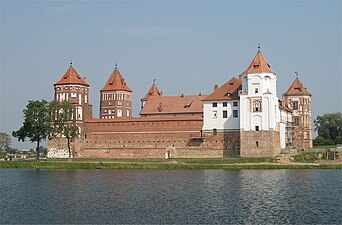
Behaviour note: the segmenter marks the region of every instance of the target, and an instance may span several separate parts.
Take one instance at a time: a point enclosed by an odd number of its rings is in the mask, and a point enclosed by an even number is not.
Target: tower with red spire
[[[311,94],[302,83],[297,76],[297,77],[288,89],[283,95],[284,100],[286,105],[292,110],[292,148],[300,149],[311,148],[313,147],[312,132],[312,127],[311,122],[312,124],[311,109]]]
[[[104,119],[109,118],[132,117],[132,90],[128,86],[116,66],[105,85],[100,92],[100,110],[99,117]]]
[[[83,77],[76,71],[71,63],[67,70],[54,85],[54,92],[55,90],[54,99],[56,101],[69,101],[73,105],[74,109],[74,113],[73,118],[75,118],[76,124],[80,129],[80,134],[84,133],[83,127],[83,123],[84,123],[86,119],[92,118],[92,106],[89,102],[89,85]]]
[[[259,156],[275,156],[280,154],[280,133],[279,129],[280,113],[278,101],[276,85],[277,77],[259,49],[256,55],[246,70],[241,73],[242,83],[242,92],[240,96],[240,152],[242,157]]]
[[[143,108],[148,99],[152,96],[163,96],[162,91],[159,90],[154,81],[150,88],[146,94],[141,100],[141,109]]]

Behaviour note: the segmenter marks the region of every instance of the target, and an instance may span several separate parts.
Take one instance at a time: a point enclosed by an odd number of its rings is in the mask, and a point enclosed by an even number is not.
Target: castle
[[[54,85],[55,94],[54,99],[58,101],[70,101],[74,107],[74,114],[80,135],[78,139],[72,145],[73,157],[126,158],[185,158],[252,157],[265,157],[279,155],[281,149],[288,148],[304,149],[312,147],[311,108],[311,95],[297,77],[287,90],[282,96],[282,101],[277,98],[277,75],[267,62],[259,48],[251,63],[238,77],[233,77],[221,86],[215,85],[213,92],[208,95],[201,94],[195,95],[165,96],[158,88],[154,82],[146,94],[141,100],[141,106],[140,117],[132,117],[132,91],[126,83],[117,66],[100,92],[100,101],[99,118],[92,118],[92,106],[88,101],[89,85],[83,77],[79,75],[72,65]],[[65,139],[61,138],[55,138],[48,141],[48,157],[68,157]]]

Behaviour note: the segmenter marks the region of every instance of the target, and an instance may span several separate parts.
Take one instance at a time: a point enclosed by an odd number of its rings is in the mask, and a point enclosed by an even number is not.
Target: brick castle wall
[[[110,158],[164,158],[168,151],[172,158],[214,158],[231,157],[239,155],[240,143],[240,131],[232,131],[215,135],[211,133],[201,133],[204,120],[200,117],[190,117],[182,118],[163,119],[153,118],[143,119],[139,118],[131,119],[115,119],[107,120],[93,119],[85,123],[86,134],[76,141],[73,146],[75,157]],[[49,149],[66,149],[66,145],[63,145],[64,141],[51,140],[48,145]]]
[[[272,157],[280,154],[280,135],[279,131],[275,131],[271,130],[272,131],[240,131],[241,140],[240,141],[240,145],[241,157]]]

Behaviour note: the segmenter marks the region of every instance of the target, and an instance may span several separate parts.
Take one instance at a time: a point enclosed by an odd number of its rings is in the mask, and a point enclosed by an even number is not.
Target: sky
[[[71,60],[75,69],[90,83],[90,101],[93,106],[93,116],[98,118],[99,106],[99,92],[106,82],[115,67],[116,62],[129,87],[133,90],[133,116],[139,116],[140,100],[146,93],[154,80],[165,95],[210,94],[215,84],[221,85],[234,76],[238,76],[249,64],[257,52],[259,42],[263,54],[277,75],[278,81],[277,86],[279,98],[293,82],[297,71],[299,78],[312,94],[312,113],[313,119],[325,113],[342,111],[341,9],[342,1],[8,1],[0,0],[0,7],[0,126],[0,131],[10,134],[21,127],[24,118],[22,111],[30,100],[45,99],[49,101],[53,100],[53,85],[66,71]],[[21,148],[35,146],[28,142],[20,143],[13,139],[11,146]]]

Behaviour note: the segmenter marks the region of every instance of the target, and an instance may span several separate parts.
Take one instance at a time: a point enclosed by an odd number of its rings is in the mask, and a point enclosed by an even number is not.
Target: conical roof
[[[149,90],[146,94],[144,98],[141,99],[143,100],[147,100],[149,97],[154,96],[162,96],[162,92],[158,89],[155,83],[153,83]]]
[[[133,91],[129,88],[124,79],[120,73],[117,67],[115,67],[114,71],[113,71],[104,87],[100,90],[103,91],[114,91],[119,90],[131,92]]]
[[[267,62],[260,50],[259,49],[256,55],[246,70],[241,73],[241,74],[256,73],[268,72],[269,73],[274,73],[271,68],[269,64]]]
[[[285,95],[307,95],[312,96],[311,94],[302,83],[299,79],[298,76],[288,89],[284,94]]]
[[[70,66],[66,72],[64,74],[54,85],[61,85],[72,84],[76,84],[85,86],[89,86],[89,85],[85,80],[85,79],[81,77],[71,64],[70,65]]]

